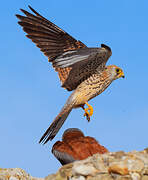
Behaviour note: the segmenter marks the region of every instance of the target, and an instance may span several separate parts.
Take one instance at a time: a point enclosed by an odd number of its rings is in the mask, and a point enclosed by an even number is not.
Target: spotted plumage
[[[110,66],[106,66],[106,63],[112,53],[110,47],[103,44],[98,48],[89,48],[84,44],[82,42],[75,39],[56,25],[46,19],[29,6],[34,15],[22,9],[21,10],[26,16],[16,15],[19,20],[19,24],[23,27],[23,29],[27,34],[26,36],[32,40],[48,58],[49,62],[51,62],[56,72],[57,71],[62,84],[62,87],[70,91],[74,90],[61,111],[57,116],[51,125],[44,134],[40,140],[40,141],[45,143],[53,139],[63,124],[69,114],[73,108],[82,107],[85,111],[85,115],[89,121],[93,111],[92,107],[87,103],[88,101],[101,93],[110,85],[112,81],[116,79],[124,76],[123,71],[115,65]],[[85,103],[89,108],[84,108]]]

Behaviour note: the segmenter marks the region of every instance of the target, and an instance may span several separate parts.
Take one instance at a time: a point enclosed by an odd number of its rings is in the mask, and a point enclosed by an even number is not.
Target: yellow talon
[[[89,110],[88,112],[89,108],[85,108],[84,111],[85,111],[84,116],[88,116],[87,115],[89,116]]]
[[[87,120],[90,121],[90,116],[94,115],[93,114],[93,107],[86,102],[85,104],[89,107],[83,110],[85,111],[84,116],[86,116]]]
[[[94,115],[93,114],[93,107],[86,102],[85,104],[87,105],[89,110],[90,110],[89,115],[90,116]]]

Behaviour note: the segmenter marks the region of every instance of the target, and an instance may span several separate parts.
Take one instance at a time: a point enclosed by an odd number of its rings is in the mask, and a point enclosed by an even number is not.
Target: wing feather
[[[48,58],[49,62],[51,62],[56,71],[57,71],[63,87],[70,91],[76,88],[81,82],[92,74],[99,66],[104,67],[108,59],[111,55],[111,49],[107,46],[102,43],[101,48],[87,48],[87,46],[80,41],[75,39],[67,33],[53,23],[48,20],[42,16],[31,7],[29,7],[34,14],[32,14],[22,9],[20,10],[26,15],[24,16],[20,15],[16,15],[19,20],[18,24],[23,27],[23,29],[27,34],[26,36],[33,41]]]
[[[32,8],[29,5],[29,7],[31,10],[35,15],[32,14],[22,9],[20,10],[27,16],[17,15],[16,15],[19,20],[21,20],[17,23],[22,26],[24,31],[27,33],[27,37],[31,39],[35,44],[36,42],[37,47],[39,47],[42,52],[48,57],[49,61],[55,61],[53,60],[64,52],[68,51],[70,49],[76,49],[84,47],[86,47],[84,44],[79,41],[78,41],[71,36],[53,23],[49,21],[38,13]]]
[[[17,23],[23,27],[23,29],[27,34],[26,36],[33,41],[48,58],[49,61],[54,61],[58,56],[67,51],[86,47],[87,46],[80,41],[78,41],[71,36],[53,23],[49,21],[38,13],[33,8],[29,6],[31,10],[35,15],[32,14],[22,9],[21,10],[26,16],[19,15],[17,14],[16,16],[20,21]],[[63,84],[68,77],[71,68],[55,68],[59,75],[59,77],[62,83]]]
[[[111,50],[110,52],[107,48],[102,47],[100,48],[88,48],[77,50],[79,51],[79,55],[75,50],[75,53],[77,53],[77,59],[73,53],[74,57],[74,58],[69,57],[69,59],[65,59],[67,60],[65,62],[63,56],[61,60],[62,61],[56,59],[55,62],[54,66],[62,68],[62,67],[66,68],[71,67],[71,71],[69,73],[67,78],[62,85],[62,87],[63,87],[70,91],[76,89],[78,85],[90,76],[96,72],[104,70],[106,63],[111,54]],[[86,58],[85,56],[86,54]],[[87,56],[88,54],[88,58]]]

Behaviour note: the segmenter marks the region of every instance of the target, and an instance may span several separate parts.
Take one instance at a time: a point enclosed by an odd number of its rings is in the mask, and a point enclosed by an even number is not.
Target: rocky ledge
[[[139,152],[137,151],[127,152],[127,153],[122,151],[118,152],[111,152],[104,154],[96,154],[84,160],[74,162],[61,167],[56,174],[53,174],[48,176],[44,178],[38,178],[32,177],[23,170],[18,168],[10,169],[5,169],[1,168],[0,171],[0,180],[54,180],[148,180],[148,149]]]

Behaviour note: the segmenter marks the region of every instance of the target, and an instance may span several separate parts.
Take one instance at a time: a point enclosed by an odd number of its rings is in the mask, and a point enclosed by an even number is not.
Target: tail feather
[[[73,106],[72,105],[71,103],[70,105],[68,105],[64,106],[60,113],[57,116],[53,122],[43,135],[40,140],[39,143],[43,142],[41,143],[45,144],[50,140],[51,140],[55,137],[59,130],[62,126],[68,116],[71,111]]]

